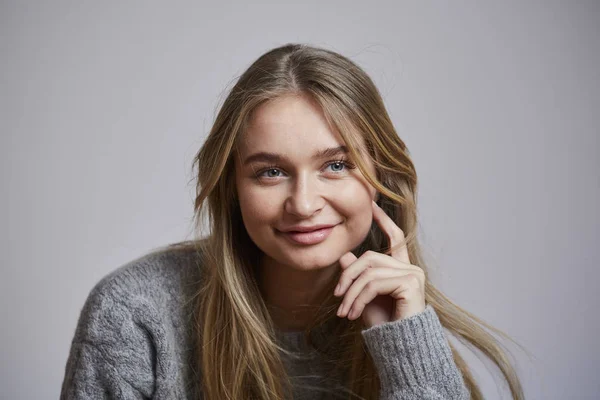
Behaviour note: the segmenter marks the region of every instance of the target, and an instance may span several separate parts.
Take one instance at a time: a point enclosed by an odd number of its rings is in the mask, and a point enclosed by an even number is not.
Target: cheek
[[[372,211],[368,203],[367,206],[363,206],[362,208],[354,210],[353,214],[349,215],[348,221],[351,232],[356,234],[361,240],[365,238],[369,231],[372,225],[373,218]]]
[[[363,182],[359,180],[355,180],[336,188],[334,198],[338,199],[339,203],[351,214],[371,214],[372,210],[371,205],[371,201],[373,200],[375,193],[374,189],[366,182]]]
[[[347,220],[349,232],[363,239],[367,235],[372,224],[372,209],[371,202],[375,193],[357,181],[356,184],[348,185],[336,194],[338,208]]]
[[[268,226],[278,215],[277,210],[276,199],[272,196],[266,196],[259,190],[252,190],[242,186],[238,192],[238,196],[242,215],[246,229],[250,232],[254,232]]]

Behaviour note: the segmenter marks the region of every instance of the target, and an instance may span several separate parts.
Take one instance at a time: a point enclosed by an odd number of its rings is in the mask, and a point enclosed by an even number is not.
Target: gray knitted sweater
[[[81,311],[66,366],[60,399],[185,399],[202,398],[199,373],[194,366],[191,302],[187,301],[193,293],[199,278],[199,258],[195,252],[172,249],[164,249],[145,255],[122,266],[100,280],[91,291]],[[443,328],[433,308],[428,304],[424,312],[402,320],[385,323],[362,331],[363,338],[377,369],[381,383],[381,399],[469,399],[470,395],[459,369],[455,365]],[[304,340],[301,332],[278,332],[277,337],[283,347],[293,351],[299,357],[291,357],[282,353],[282,358],[294,385],[293,399],[335,398],[335,394],[342,395],[342,391],[334,389],[334,393],[319,393],[319,388],[335,388],[333,371],[328,371]]]

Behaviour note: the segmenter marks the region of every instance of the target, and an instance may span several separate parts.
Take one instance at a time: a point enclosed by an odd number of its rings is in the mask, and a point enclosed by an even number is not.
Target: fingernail
[[[334,291],[334,295],[338,295],[341,288],[341,286],[338,282],[338,285],[336,287]]]
[[[343,307],[343,304],[341,304],[337,311],[337,316],[340,316],[341,315],[341,311]]]

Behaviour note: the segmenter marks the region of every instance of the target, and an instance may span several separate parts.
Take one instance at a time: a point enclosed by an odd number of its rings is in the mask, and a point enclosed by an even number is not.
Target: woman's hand
[[[334,295],[339,296],[345,295],[337,314],[340,318],[347,316],[351,321],[362,315],[364,323],[368,327],[388,322],[407,318],[425,310],[425,275],[422,269],[410,263],[407,247],[405,245],[394,250],[390,256],[372,251],[367,251],[358,258],[349,251],[338,260],[343,271]],[[404,241],[404,233],[395,223],[376,203],[372,202],[374,219],[388,237],[392,248]]]

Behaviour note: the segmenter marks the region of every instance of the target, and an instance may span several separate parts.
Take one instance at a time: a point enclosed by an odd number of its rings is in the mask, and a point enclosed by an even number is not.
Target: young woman
[[[207,139],[195,159],[198,180],[195,207],[199,239],[167,246],[126,264],[101,280],[92,290],[81,313],[66,368],[61,399],[87,398],[162,399],[186,398],[225,399],[482,399],[482,395],[464,360],[447,339],[444,327],[462,341],[478,348],[500,368],[515,400],[524,398],[520,382],[499,343],[480,325],[505,335],[454,304],[430,283],[417,241],[416,172],[404,142],[397,135],[375,85],[362,69],[338,53],[305,45],[291,44],[266,52],[244,72],[224,102]]]

